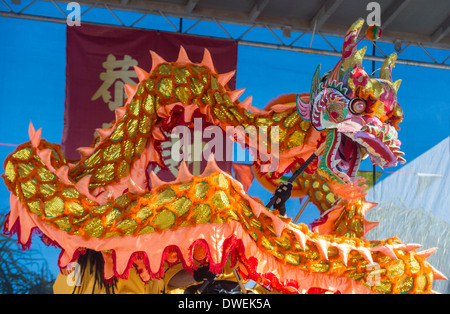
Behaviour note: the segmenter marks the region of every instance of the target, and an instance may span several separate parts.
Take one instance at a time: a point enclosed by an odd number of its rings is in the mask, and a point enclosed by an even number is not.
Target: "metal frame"
[[[117,22],[119,27],[142,29],[136,26],[144,18],[157,15],[163,17],[173,32],[195,35],[195,27],[204,21],[213,22],[223,31],[223,37],[234,40],[241,45],[317,54],[340,57],[342,53],[330,43],[330,36],[337,36],[338,31],[331,32],[323,26],[329,18],[343,2],[343,0],[326,0],[322,6],[310,22],[285,20],[285,24],[276,23],[261,15],[265,7],[269,4],[270,0],[254,0],[251,10],[243,16],[230,16],[204,9],[199,12],[197,7],[200,0],[188,0],[184,5],[150,1],[145,1],[145,6],[139,7],[129,7],[129,0],[108,0],[98,1],[82,0],[77,3],[88,7],[81,13],[81,18],[91,10],[106,9]],[[410,41],[401,42],[397,41],[389,42],[389,51],[395,50],[399,56],[397,63],[415,66],[450,70],[450,51],[447,58],[441,62],[426,48],[434,48],[447,49],[446,45],[440,46],[440,42],[450,31],[450,16],[435,30],[431,37],[432,42]],[[34,0],[18,11],[13,10],[15,3],[20,4],[21,0],[13,0],[9,6],[5,0],[0,0],[8,10],[0,12],[0,16],[61,23],[66,23],[67,13],[60,7],[71,1],[67,0],[56,1],[52,0]],[[43,15],[27,14],[27,10],[34,5],[43,1],[52,2],[61,14],[61,17],[52,17]],[[388,9],[389,14],[383,23],[384,27],[389,25],[408,4],[411,0],[395,1]],[[401,58],[402,53],[411,46],[420,47],[429,58],[420,61]],[[253,41],[243,38],[256,29],[267,29],[274,36],[261,41]],[[142,13],[142,15],[129,25],[125,24],[114,11],[128,11]],[[382,56],[366,55],[365,60],[383,62],[387,55],[377,44],[373,43]],[[241,25],[242,33],[237,36],[232,36],[227,30],[227,24]],[[322,49],[312,48],[315,36],[320,36],[328,45]],[[311,39],[308,46],[298,44],[300,39],[306,34],[311,34]],[[197,21],[185,30],[182,29],[182,22],[184,18]],[[297,33],[295,39],[287,44],[279,37],[289,38],[293,32]],[[169,17],[180,18],[180,25],[176,27]],[[107,25],[115,25],[111,23],[82,22],[85,23]],[[207,35],[207,37],[218,37],[213,35]],[[281,31],[283,35],[276,34]]]

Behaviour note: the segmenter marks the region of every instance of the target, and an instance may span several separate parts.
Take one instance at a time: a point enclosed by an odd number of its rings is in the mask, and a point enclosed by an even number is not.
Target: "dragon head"
[[[362,66],[362,62],[366,48],[356,51],[357,37],[365,21],[360,19],[351,26],[345,37],[343,48],[342,57],[333,69],[320,78],[320,65],[316,70],[312,82],[310,102],[306,104],[297,96],[297,106],[300,114],[304,120],[309,121],[317,131],[326,131],[327,135],[325,153],[319,164],[319,172],[333,182],[344,183],[350,183],[355,176],[360,164],[361,160],[369,156],[374,164],[384,167],[396,166],[398,161],[405,161],[402,157],[403,153],[399,151],[400,145],[398,138],[398,124],[403,120],[403,112],[397,100],[397,91],[400,85],[400,80],[392,82],[391,72],[397,58],[396,54],[389,55],[381,67],[379,77],[374,77],[366,73]]]

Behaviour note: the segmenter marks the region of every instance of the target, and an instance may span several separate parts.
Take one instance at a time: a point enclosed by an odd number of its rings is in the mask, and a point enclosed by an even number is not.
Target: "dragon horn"
[[[327,84],[333,81],[338,82],[342,65],[344,61],[352,56],[356,47],[359,42],[357,39],[358,36],[364,23],[364,19],[360,18],[355,22],[352,25],[348,30],[345,36],[342,51],[342,58],[338,62],[331,72],[327,80]]]
[[[352,25],[348,30],[344,38],[344,40],[342,52],[342,57],[344,60],[352,56],[353,53],[356,46],[359,42],[359,40],[357,43],[357,38],[359,34],[364,23],[364,19],[360,18],[355,22]]]
[[[381,67],[379,77],[386,80],[392,81],[392,75],[391,73],[393,68],[394,68],[396,60],[397,60],[397,55],[396,53],[392,53],[383,63]]]

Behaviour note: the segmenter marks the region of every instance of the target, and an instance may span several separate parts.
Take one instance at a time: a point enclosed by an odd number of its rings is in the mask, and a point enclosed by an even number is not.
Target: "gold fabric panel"
[[[141,223],[146,221],[153,213],[153,211],[148,207],[143,207],[137,212],[136,217],[140,219]]]
[[[319,261],[319,262],[314,264],[310,266],[310,268],[313,272],[317,272],[322,273],[327,272],[329,270],[330,266],[327,262],[323,261]]]
[[[127,126],[127,132],[130,138],[134,138],[137,135],[139,128],[138,129],[139,124],[139,120],[137,119],[132,119],[128,121]]]
[[[188,182],[186,183],[180,184],[178,187],[179,190],[182,191],[186,190],[190,188],[192,184],[192,182]]]
[[[94,214],[103,214],[107,211],[105,210],[110,206],[108,205],[99,205],[101,206],[96,206],[91,209],[91,212]]]
[[[229,107],[229,110],[234,116],[238,122],[242,122],[244,119],[239,113],[237,109],[233,107]]]
[[[423,274],[415,278],[416,284],[416,288],[418,292],[422,292],[423,291],[427,288],[428,284],[427,278],[426,278],[425,274]]]
[[[176,218],[175,214],[171,211],[167,209],[164,209],[157,215],[153,221],[153,224],[159,227],[160,229],[164,230],[169,229],[175,224]]]
[[[380,293],[387,293],[391,292],[392,288],[392,284],[391,283],[388,279],[383,279],[385,280],[382,280],[373,287],[374,290]]]
[[[195,197],[201,199],[203,199],[206,195],[210,187],[210,185],[209,184],[205,182],[200,182],[202,183],[198,183],[195,187]]]
[[[255,219],[251,219],[250,222],[251,225],[255,228],[261,231],[262,227],[262,223],[259,220]]]
[[[139,129],[140,133],[145,134],[151,133],[150,132],[152,124],[152,121],[149,116],[145,115],[141,118],[141,120],[139,125]]]
[[[155,113],[155,96],[151,94],[148,94],[145,99],[144,104],[144,109],[147,113],[151,115]]]
[[[175,198],[175,192],[170,188],[168,188],[163,191],[164,192],[159,193],[156,199],[154,204],[157,205],[161,205],[166,204],[171,201]]]
[[[112,180],[114,177],[114,165],[112,164],[107,164],[103,166],[102,166],[95,175],[95,179],[99,181],[104,182]]]
[[[172,96],[173,88],[173,83],[171,79],[169,78],[164,78],[160,80],[158,84],[158,90],[160,94],[166,97],[168,97]]]
[[[191,207],[192,201],[186,197],[179,197],[171,204],[171,208],[173,208],[179,218],[181,217],[188,212]]]
[[[145,81],[145,85],[148,91],[153,91],[154,89],[155,84],[155,80],[151,78]]]
[[[45,197],[43,198],[48,198],[48,197],[53,195],[54,194],[56,190],[56,185],[54,184],[50,184],[44,183],[39,185],[39,189],[40,193]]]
[[[17,158],[23,160],[28,160],[31,154],[32,150],[31,148],[25,148],[15,152],[12,156],[12,157]]]
[[[84,230],[88,233],[89,236],[94,237],[100,237],[100,236],[103,232],[103,225],[101,219],[98,217],[94,217],[84,226]]]
[[[297,254],[289,252],[286,256],[286,261],[290,264],[294,265],[295,266],[299,265],[301,261],[301,258],[299,254]]]
[[[283,237],[281,241],[279,240],[274,240],[275,243],[279,246],[286,250],[288,250],[292,245],[289,239],[285,237]]]
[[[345,237],[352,238],[356,238],[356,233],[350,230],[347,230],[344,234]]]
[[[138,96],[142,96],[145,92],[145,84],[139,84],[136,94]]]
[[[402,261],[404,260],[395,260],[394,262],[393,260],[387,268],[391,277],[397,277],[403,275],[403,274],[405,271],[405,263]]]
[[[207,93],[205,93],[202,97],[201,99],[204,104],[210,104],[210,105],[214,104],[213,98]],[[213,108],[215,109],[219,111],[221,111],[217,108]]]
[[[50,200],[44,202],[44,208],[45,216],[48,217],[55,217],[63,213],[64,211],[64,201],[60,198],[56,196]]]
[[[193,217],[195,217],[195,220],[197,224],[208,223],[211,217],[212,210],[209,205],[205,204],[197,204],[193,209]]]
[[[190,74],[189,70],[187,68],[183,67],[184,68],[177,68],[173,70],[174,76],[175,81],[180,84],[186,84],[187,82],[187,78]]]
[[[144,150],[146,147],[147,142],[147,138],[141,137],[136,144],[136,154],[141,155]]]
[[[170,75],[172,73],[173,67],[171,65],[167,64],[162,64],[158,66],[158,70],[157,70],[160,74],[165,75]]]
[[[217,118],[221,121],[225,121],[226,119],[225,115],[219,108],[215,108],[214,106],[213,111],[214,113]]]
[[[28,176],[29,175],[32,170],[33,172],[34,166],[32,164],[20,163],[18,166],[18,170],[19,176],[23,178]]]
[[[259,117],[255,119],[255,123],[257,127],[261,126],[265,126],[267,127],[272,125],[273,123],[271,119],[266,117]]]
[[[38,216],[40,216],[42,214],[42,210],[40,206],[40,201],[38,200],[35,201],[27,203],[28,207],[30,211]]]
[[[228,189],[229,185],[228,179],[226,178],[224,174],[221,173],[219,174],[213,178],[213,181],[220,187],[224,189]]]
[[[117,224],[116,227],[124,232],[124,235],[131,235],[136,230],[137,226],[137,222],[133,219],[125,219]]]
[[[106,222],[105,220],[106,227],[108,227],[112,226],[113,222],[115,221],[122,216],[122,212],[118,209],[116,208],[114,208],[106,214]]]
[[[265,249],[270,251],[273,250],[273,244],[263,235],[261,239],[261,244]]]
[[[33,179],[30,180],[19,184],[21,188],[23,194],[25,198],[29,198],[35,194],[36,192],[36,181]]]
[[[75,215],[78,216],[82,216],[84,213],[84,209],[82,205],[76,202],[68,202],[66,205],[67,208],[70,213]]]
[[[191,71],[195,74],[199,74],[204,71],[205,71],[205,68],[200,66],[191,66]]]
[[[300,116],[297,111],[292,112],[289,116],[285,118],[284,122],[283,122],[285,127],[288,128],[292,127],[300,118]]]
[[[302,131],[306,133],[309,129],[311,125],[311,123],[306,121],[302,120],[299,124]]]
[[[74,188],[69,188],[71,187],[64,189],[62,193],[65,198],[70,198],[75,199],[79,197],[80,195],[80,193]]]
[[[195,77],[191,77],[190,82],[190,88],[192,92],[195,96],[198,96],[203,93],[203,90],[205,86],[203,84],[199,79]]]
[[[40,177],[42,181],[53,181],[55,179],[55,175],[45,168],[41,168],[39,167],[37,171],[39,176]]]
[[[211,202],[216,210],[220,210],[222,209],[230,206],[230,203],[227,196],[224,191],[220,190],[218,191],[216,191],[212,199],[211,198]]]
[[[106,161],[114,161],[118,159],[120,157],[121,153],[121,146],[119,143],[115,143],[110,145],[103,150],[103,159]]]
[[[115,131],[114,131],[110,137],[111,140],[116,141],[117,141],[123,138],[124,134],[124,128],[125,124],[126,123],[122,122],[118,124]]]
[[[74,217],[72,219],[72,223],[73,225],[82,223],[83,222],[92,216],[88,213],[83,216],[79,217],[80,218]]]
[[[408,261],[409,265],[410,272],[413,273],[413,274],[419,272],[421,268],[420,264],[417,259],[413,256],[411,255]]]
[[[362,222],[358,219],[354,219],[351,224],[351,228],[357,232],[358,233],[362,233],[363,231],[363,226]]]
[[[130,168],[130,162],[129,164],[126,160],[122,160],[118,168],[118,177],[121,178],[125,177],[129,174]]]
[[[123,155],[125,159],[129,159],[133,158],[135,151],[134,147],[134,143],[128,140],[126,140],[124,144],[123,143],[124,149]]]
[[[5,167],[5,174],[6,178],[12,182],[15,180],[16,176],[15,168],[12,162],[10,161],[8,161]]]
[[[67,231],[71,230],[72,226],[71,227],[70,221],[68,217],[63,217],[54,221],[57,226],[61,229],[67,232]]]
[[[328,193],[327,195],[326,193],[325,199],[328,204],[332,204],[336,201],[335,197],[333,193]]]
[[[306,133],[296,130],[289,138],[288,145],[289,148],[291,148],[303,145]]]
[[[214,94],[214,98],[218,104],[223,104],[224,102],[224,100],[219,92],[215,92]]]
[[[400,292],[401,293],[405,293],[409,292],[412,288],[414,284],[414,279],[411,277],[405,277],[399,281],[397,287]]]
[[[92,166],[97,164],[100,163],[101,159],[102,151],[100,150],[98,150],[91,156],[82,163],[88,168],[91,168]]]
[[[323,194],[320,190],[316,190],[315,192],[314,190],[314,195],[317,201],[321,201],[322,200],[324,195]]]
[[[191,96],[189,88],[185,86],[177,86],[175,89],[175,95],[176,99],[185,104],[188,104],[190,96]]]
[[[130,103],[128,109],[129,107],[129,113],[135,116],[135,117],[139,117],[141,104],[141,100],[136,98],[134,98]]]

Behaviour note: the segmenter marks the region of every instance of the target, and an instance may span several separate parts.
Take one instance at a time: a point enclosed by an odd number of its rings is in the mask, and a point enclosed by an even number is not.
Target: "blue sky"
[[[0,17],[0,37],[3,44],[0,50],[0,108],[2,112],[2,122],[0,126],[0,144],[18,144],[28,141],[28,126],[31,120],[35,127],[43,129],[42,137],[51,142],[60,143],[62,134],[65,91],[66,24],[61,24]],[[450,81],[450,71],[402,65],[397,65],[393,72],[394,79],[403,79],[398,95],[399,101],[406,115],[399,136],[403,144],[402,149],[406,154],[406,158],[409,162],[450,135],[450,102],[448,92]],[[261,108],[272,99],[282,94],[291,93],[308,92],[312,76],[317,65],[321,63],[323,72],[332,68],[339,59],[335,57],[243,46],[239,46],[238,55],[237,88],[247,88],[240,100],[253,95],[253,105]],[[56,261],[58,252],[53,249],[44,249],[37,237],[33,241],[37,250],[42,250],[49,260],[52,271],[57,274]],[[0,183],[0,213],[7,213],[9,206],[9,193],[4,185]],[[255,183],[250,189],[249,194],[258,196],[264,201],[269,201],[271,194]],[[308,207],[300,220],[307,223],[318,217],[318,211],[314,208]],[[420,48],[411,47],[406,50],[402,56],[416,58],[424,53]],[[288,215],[294,217],[299,207],[298,200],[293,199],[288,202]],[[13,146],[0,145],[0,160],[4,160],[8,154],[15,150]],[[260,30],[249,35],[248,40],[256,40],[262,36],[274,36],[266,30]],[[432,52],[442,62],[448,55],[449,51],[437,51]],[[339,50],[342,44],[342,38],[329,38],[330,42]],[[326,43],[317,35],[313,45],[318,48]],[[195,30],[200,34],[204,31],[203,27],[211,29],[211,24],[200,25]],[[390,54],[392,46],[380,44],[385,53]],[[372,170],[372,166],[366,162],[361,165],[361,170]],[[241,31],[230,25],[227,30],[232,34]],[[370,43],[364,41],[358,46],[369,45],[368,53],[372,52]],[[311,36],[305,35],[301,40],[309,43]],[[194,22],[186,20],[183,25],[188,28]],[[371,69],[371,61],[363,63],[367,69]],[[386,171],[401,170],[400,166]],[[166,30],[173,31],[170,26],[165,25]],[[124,20],[130,17],[120,15]],[[376,63],[376,68],[380,67],[381,63]],[[93,15],[91,19],[98,18]],[[140,23],[146,23],[145,19]]]

